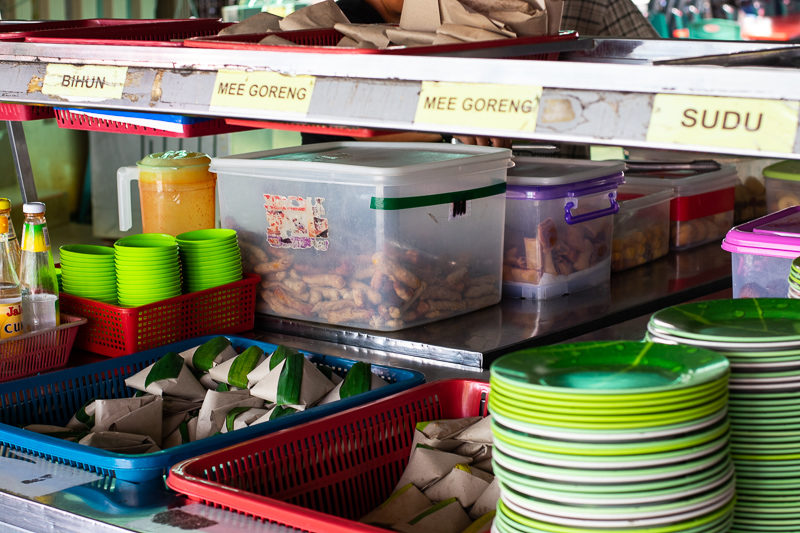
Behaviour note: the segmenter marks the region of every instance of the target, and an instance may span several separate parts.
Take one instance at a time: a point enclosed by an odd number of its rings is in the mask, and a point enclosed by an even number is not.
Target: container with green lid
[[[796,160],[787,160],[772,164],[764,169],[763,172],[766,190],[766,197],[767,211],[771,213],[777,211],[796,205],[800,205],[800,161]]]
[[[220,215],[223,227],[237,229],[242,244],[244,267],[263,276],[256,310],[278,316],[375,330],[392,331],[466,313],[498,302],[501,297],[503,234],[507,167],[510,163],[510,150],[490,147],[428,143],[330,142],[212,159],[211,170],[218,175]]]

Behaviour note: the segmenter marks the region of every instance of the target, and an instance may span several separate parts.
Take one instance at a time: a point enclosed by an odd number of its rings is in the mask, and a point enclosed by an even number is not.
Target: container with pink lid
[[[734,297],[786,297],[788,290],[788,277],[793,260],[800,255],[800,206],[792,206],[732,228],[723,239],[722,248],[732,253],[732,280]]]

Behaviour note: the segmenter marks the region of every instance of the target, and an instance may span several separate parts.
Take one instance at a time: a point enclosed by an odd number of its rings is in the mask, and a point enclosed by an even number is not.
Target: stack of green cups
[[[115,264],[114,260],[115,254],[113,248],[105,246],[73,244],[59,247],[61,267],[61,283],[63,291],[70,294],[112,304],[117,304],[117,294]]]
[[[140,306],[180,295],[182,286],[181,266],[175,237],[166,234],[144,233],[118,239],[114,245],[118,301],[120,305],[132,307]]]
[[[242,279],[242,268],[241,255],[236,232],[231,229],[205,229],[192,231],[180,234],[176,238],[178,243],[184,276],[184,280],[186,292],[193,292],[207,289],[234,282]]]

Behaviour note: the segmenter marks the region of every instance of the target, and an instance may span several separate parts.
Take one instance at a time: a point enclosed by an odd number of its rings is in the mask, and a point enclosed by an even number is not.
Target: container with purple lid
[[[503,288],[505,296],[520,298],[547,299],[578,291],[607,282],[610,277],[610,254],[613,229],[613,216],[619,209],[616,196],[617,187],[624,182],[622,161],[595,161],[549,158],[517,157],[507,176],[505,233],[504,237]]]
[[[786,297],[788,292],[788,278],[793,260],[800,255],[800,206],[792,206],[737,226],[728,231],[722,243],[722,248],[732,254],[732,276],[733,294],[734,298],[765,297]]]

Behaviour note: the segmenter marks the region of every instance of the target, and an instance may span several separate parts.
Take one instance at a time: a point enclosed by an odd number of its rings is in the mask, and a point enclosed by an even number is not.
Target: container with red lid
[[[793,260],[800,255],[800,206],[792,206],[735,227],[728,232],[723,241],[722,248],[732,254],[733,297],[786,297],[788,292],[788,277]]]
[[[736,168],[728,165],[721,165],[718,170],[700,172],[693,170],[652,171],[640,174],[626,171],[626,184],[657,184],[674,191],[674,196],[670,203],[670,250],[683,250],[723,238],[734,222],[735,189],[738,179]]]

